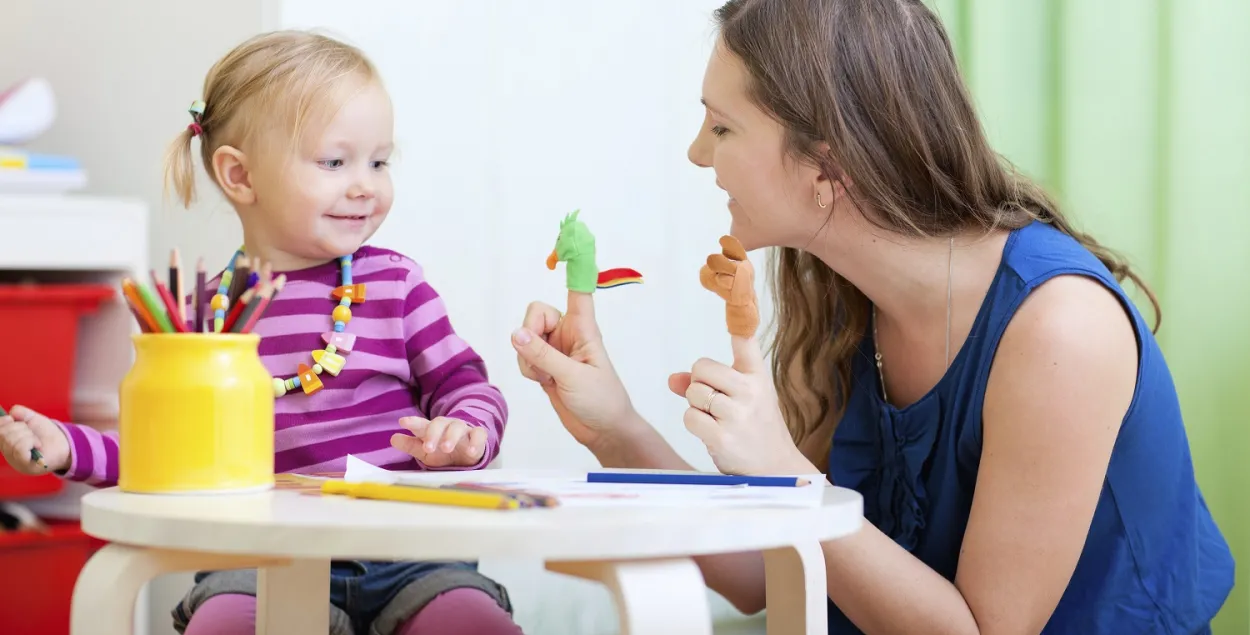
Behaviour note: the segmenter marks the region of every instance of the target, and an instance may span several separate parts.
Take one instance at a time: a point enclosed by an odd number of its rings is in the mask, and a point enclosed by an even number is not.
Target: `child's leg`
[[[477,633],[488,635],[516,634],[521,632],[511,619],[511,603],[503,586],[478,572],[474,562],[368,562],[368,573],[359,579],[360,591],[353,606],[344,607],[357,619],[366,624],[369,635],[391,635]]]
[[[251,635],[255,633],[257,581],[256,570],[229,570],[213,572],[201,572],[195,576],[195,584],[172,611],[174,630],[185,635],[233,635],[237,633]],[[331,595],[326,604],[329,615],[329,635],[351,635],[355,632],[348,615],[334,603],[342,599],[333,597],[342,584],[336,584],[335,576],[331,575]]]
[[[393,635],[522,635],[522,630],[515,623],[510,614],[501,607],[494,597],[480,590],[472,588],[456,588],[437,596],[399,627]]]
[[[254,635],[256,631],[255,625],[256,613],[256,598],[248,595],[231,593],[213,596],[200,605],[194,613],[185,630],[185,635]]]

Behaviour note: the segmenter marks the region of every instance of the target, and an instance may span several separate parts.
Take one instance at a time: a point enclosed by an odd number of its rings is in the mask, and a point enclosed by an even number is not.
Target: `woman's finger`
[[[558,326],[562,313],[553,306],[540,302],[533,302],[528,305],[521,327],[544,337],[548,336]]]
[[[723,431],[714,418],[701,410],[692,407],[687,409],[683,417],[683,421],[687,430],[701,440],[708,448],[710,453],[715,453],[714,448],[719,447],[719,439]]]
[[[573,360],[554,348],[540,337],[536,336],[535,332],[525,328],[521,328],[514,332],[512,338],[513,345],[524,362],[530,365],[537,371],[548,375],[558,382],[563,383],[571,381],[574,375],[582,370],[585,364]]]
[[[704,383],[721,392],[731,396],[738,396],[744,393],[746,381],[742,374],[733,368],[717,361],[706,358],[701,358],[692,366],[691,375],[693,381]]]
[[[692,381],[691,373],[687,372],[681,372],[670,375],[668,382],[669,387],[672,392],[678,396],[685,397],[687,391]]]
[[[712,417],[718,419],[725,416],[721,402],[730,398],[722,393],[703,383],[695,381],[691,383],[685,395],[691,407],[706,413]]]

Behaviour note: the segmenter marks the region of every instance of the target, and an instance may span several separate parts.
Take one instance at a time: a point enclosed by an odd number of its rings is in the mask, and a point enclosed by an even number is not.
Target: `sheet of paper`
[[[352,482],[369,482],[434,486],[465,482],[553,495],[566,507],[692,507],[814,507],[820,505],[825,484],[824,475],[804,475],[813,484],[801,487],[768,487],[658,484],[586,483],[586,473],[563,470],[486,470],[455,472],[395,472],[376,467],[353,456],[348,456],[345,480]]]

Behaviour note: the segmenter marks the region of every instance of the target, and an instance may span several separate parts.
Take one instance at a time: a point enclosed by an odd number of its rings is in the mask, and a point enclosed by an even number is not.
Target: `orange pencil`
[[[140,296],[135,282],[129,278],[124,278],[122,281],[123,294],[139,322],[140,328],[146,332],[159,332],[161,330]]]

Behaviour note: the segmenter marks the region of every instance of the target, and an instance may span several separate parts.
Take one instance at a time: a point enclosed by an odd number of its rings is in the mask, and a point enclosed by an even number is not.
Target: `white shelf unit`
[[[122,277],[145,278],[148,267],[148,205],[136,199],[58,195],[0,195],[0,281],[71,282],[104,282],[119,288]],[[137,331],[121,293],[81,320],[71,410],[74,421],[104,427],[115,425],[117,413],[117,385],[130,367],[133,353],[129,335]]]

